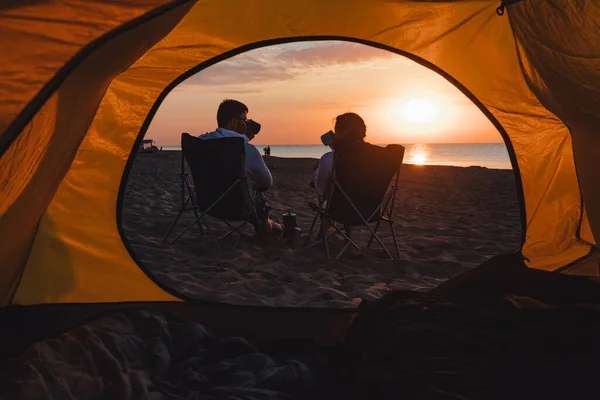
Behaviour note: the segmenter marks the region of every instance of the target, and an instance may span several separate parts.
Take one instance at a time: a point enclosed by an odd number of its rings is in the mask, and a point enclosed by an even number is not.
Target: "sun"
[[[407,93],[399,97],[388,98],[379,109],[381,121],[385,124],[389,130],[388,134],[391,140],[401,140],[400,138],[408,138],[415,143],[423,143],[431,140],[435,141],[437,137],[446,127],[448,120],[447,107],[442,106],[448,103],[441,95],[422,91],[418,93]]]
[[[438,108],[431,100],[424,98],[413,98],[402,102],[401,109],[402,116],[406,121],[419,124],[431,122],[438,116]]]

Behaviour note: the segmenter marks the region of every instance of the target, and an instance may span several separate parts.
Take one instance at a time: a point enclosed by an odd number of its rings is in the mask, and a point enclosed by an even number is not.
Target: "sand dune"
[[[389,260],[376,245],[369,250],[351,250],[340,260],[327,260],[322,249],[316,248],[306,250],[286,244],[282,239],[251,239],[243,241],[239,249],[220,254],[207,237],[201,237],[197,228],[193,228],[172,246],[161,246],[161,240],[179,207],[179,152],[164,152],[158,155],[141,155],[137,157],[128,182],[124,203],[123,229],[139,260],[166,284],[192,297],[236,303],[279,306],[354,307],[362,298],[375,299],[394,289],[428,290],[448,279],[478,265],[493,255],[517,250],[520,242],[519,214],[513,172],[475,167],[470,168],[403,165],[400,178],[400,188],[395,208],[395,225],[402,255],[401,260]],[[278,220],[288,210],[295,212],[305,235],[314,216],[306,202],[315,202],[315,192],[309,185],[315,160],[267,157],[266,162],[272,169],[275,185],[268,195],[273,217]],[[178,225],[179,230],[194,220],[193,212],[187,212]],[[383,241],[393,250],[389,229],[382,226]],[[216,233],[223,233],[225,225],[212,221]]]

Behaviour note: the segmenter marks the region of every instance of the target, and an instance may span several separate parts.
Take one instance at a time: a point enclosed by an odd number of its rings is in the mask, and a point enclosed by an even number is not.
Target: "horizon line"
[[[505,145],[505,142],[431,142],[427,143],[423,142],[419,143],[401,143],[395,142],[397,143],[370,143],[376,145],[387,145],[391,144],[410,145],[419,145],[442,144],[454,144],[458,145],[471,144],[501,144]],[[297,144],[281,144],[259,143],[250,143],[256,146],[316,146],[320,145],[326,147],[326,146],[321,143]],[[180,143],[176,145],[162,145],[165,146],[180,147]]]

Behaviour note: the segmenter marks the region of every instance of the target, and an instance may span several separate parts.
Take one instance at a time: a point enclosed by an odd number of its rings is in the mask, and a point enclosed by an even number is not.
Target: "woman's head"
[[[334,130],[335,132],[336,140],[340,140],[363,141],[366,136],[366,126],[364,120],[358,115],[354,113],[345,113],[337,116]]]

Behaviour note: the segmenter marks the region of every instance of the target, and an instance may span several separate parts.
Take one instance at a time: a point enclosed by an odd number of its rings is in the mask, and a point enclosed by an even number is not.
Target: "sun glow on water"
[[[430,155],[430,151],[429,147],[425,144],[419,144],[411,147],[405,157],[405,162],[409,164],[424,165],[432,161]]]
[[[412,163],[418,165],[424,165],[427,160],[427,156],[423,153],[412,154]]]

